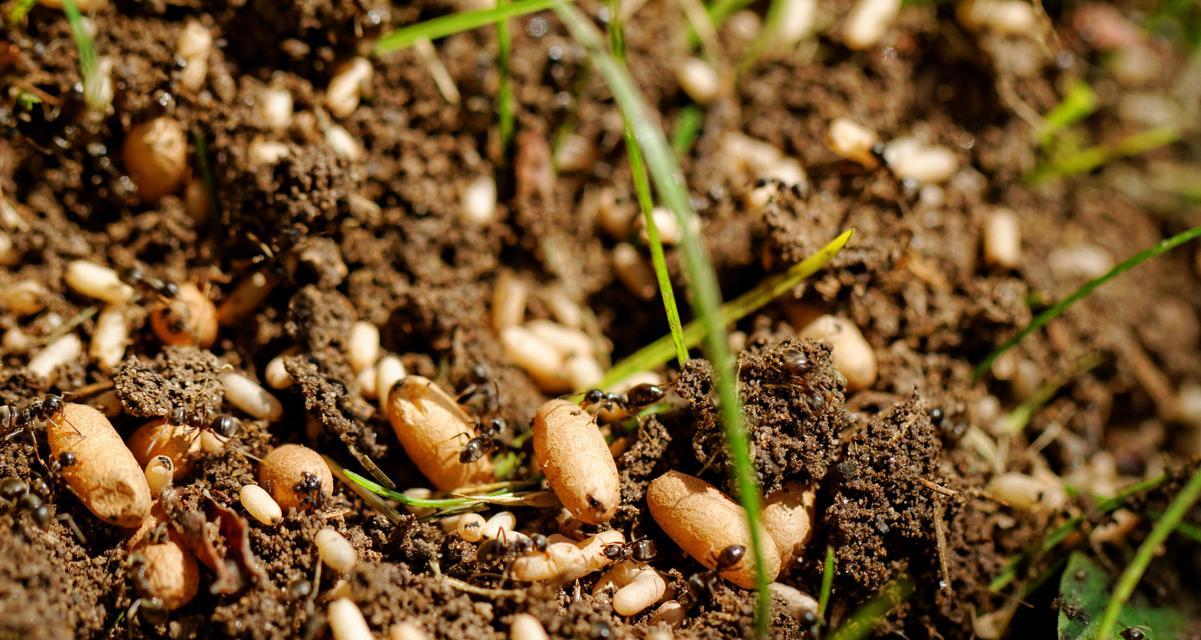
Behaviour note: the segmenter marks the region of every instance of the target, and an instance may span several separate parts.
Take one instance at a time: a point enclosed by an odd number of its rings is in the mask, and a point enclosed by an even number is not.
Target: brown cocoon
[[[491,482],[494,478],[491,458],[486,456],[467,464],[459,463],[459,456],[465,445],[475,434],[472,421],[455,400],[429,379],[418,376],[407,376],[391,390],[388,396],[388,414],[395,433],[410,458],[438,490],[448,491],[467,485]]]
[[[282,509],[310,509],[318,505],[332,494],[333,484],[332,474],[320,454],[302,445],[286,444],[272,450],[263,459],[259,467],[259,482],[272,496]],[[320,480],[320,495],[314,495],[296,490],[305,478],[305,473],[313,474]]]
[[[161,455],[171,458],[174,468],[173,477],[182,477],[190,471],[191,453],[198,451],[200,446],[198,435],[194,430],[182,425],[172,425],[165,419],[159,419],[147,423],[138,429],[129,437],[128,446],[138,463],[144,468],[155,457]]]
[[[159,117],[136,126],[127,133],[123,148],[123,158],[126,169],[137,186],[143,202],[152,203],[178,190],[186,176],[187,168],[187,142],[183,127],[178,121],[168,117]]]
[[[158,337],[167,345],[189,345],[207,348],[215,342],[218,330],[218,318],[217,309],[213,302],[193,284],[185,283],[179,287],[178,294],[165,304],[155,309],[150,318],[152,327]]]
[[[651,482],[647,490],[646,499],[651,515],[667,535],[689,555],[708,568],[714,569],[719,552],[731,545],[742,545],[747,549],[744,558],[732,568],[719,572],[722,577],[744,588],[753,588],[756,584],[751,536],[744,509],[717,488],[698,478],[675,471],[670,471]],[[760,538],[764,546],[764,563],[769,581],[774,580],[781,568],[780,555],[771,536],[760,526]]]
[[[145,557],[145,580],[139,587],[139,591],[144,591],[143,596],[160,598],[168,610],[175,610],[187,604],[197,593],[199,581],[199,571],[197,563],[193,556],[172,539],[168,538],[164,543],[146,545],[137,551]]]
[[[812,526],[814,514],[815,490],[790,482],[782,489],[766,497],[761,517],[761,522],[775,543],[781,555],[781,561],[784,566],[789,566],[801,554],[812,535]]]
[[[612,518],[620,502],[620,481],[614,459],[592,416],[573,403],[557,399],[541,405],[535,417],[533,434],[534,452],[550,486],[566,509],[582,521],[591,524],[601,524]]]
[[[75,453],[76,463],[62,470],[62,474],[71,490],[92,513],[107,523],[123,527],[137,527],[149,512],[151,504],[150,490],[142,468],[107,418],[97,410],[87,405],[65,403],[62,410],[47,421],[47,437],[51,454],[55,458],[65,452]]]

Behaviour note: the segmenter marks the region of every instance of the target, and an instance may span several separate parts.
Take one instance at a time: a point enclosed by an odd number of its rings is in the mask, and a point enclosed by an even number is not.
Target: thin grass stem
[[[1184,487],[1171,502],[1161,518],[1156,522],[1151,531],[1139,547],[1133,559],[1120,576],[1112,592],[1110,600],[1101,617],[1095,638],[1104,639],[1113,638],[1113,629],[1122,610],[1160,546],[1176,528],[1201,495],[1201,465],[1196,469]]]
[[[497,24],[498,52],[498,63],[500,75],[500,84],[498,92],[498,117],[502,157],[506,154],[513,135],[515,119],[515,109],[512,84],[510,60],[511,56],[511,35],[508,19],[502,19]],[[497,0],[495,7],[500,8],[510,5],[510,0]]]
[[[684,344],[681,321],[661,239],[653,213],[653,202],[650,184],[642,154],[629,121],[623,114],[625,143],[637,198],[644,220],[648,244],[678,363],[682,367],[688,359],[688,349]],[[610,13],[615,16],[610,23],[610,42],[613,47],[613,54],[619,64],[625,67],[624,41],[620,18],[620,0],[610,0]]]
[[[743,318],[790,291],[801,282],[821,269],[844,247],[854,234],[853,228],[842,233],[816,253],[785,271],[766,278],[749,291],[722,306],[720,312],[721,325],[725,327]],[[664,336],[617,363],[606,373],[599,386],[608,387],[638,372],[657,368],[669,360],[673,352],[672,336]],[[697,345],[705,338],[707,327],[695,319],[683,328],[684,343],[689,349]]]
[[[871,636],[878,625],[882,623],[888,614],[910,597],[914,591],[914,582],[907,574],[899,574],[881,588],[878,593],[862,605],[842,624],[828,636],[826,640],[862,640]]]
[[[740,501],[747,514],[757,581],[756,633],[762,637],[766,636],[770,622],[771,600],[764,558],[766,544],[759,525],[761,502],[750,457],[749,446],[743,422],[736,377],[721,310],[721,297],[715,273],[693,223],[695,219],[681,173],[662,133],[649,113],[632,79],[626,69],[604,49],[602,38],[589,21],[574,7],[562,1],[556,5],[556,11],[576,40],[588,50],[594,66],[602,74],[643,152],[661,200],[675,215],[682,233],[680,250],[689,280],[694,313],[698,317],[706,337],[706,352],[713,367],[728,448]]]
[[[817,616],[820,621],[824,621],[828,607],[831,594],[835,568],[835,550],[833,545],[827,545],[826,554],[819,596]]]
[[[384,35],[377,41],[373,49],[373,54],[378,56],[394,52],[412,46],[420,37],[434,40],[499,22],[512,18],[548,9],[557,4],[561,0],[517,0],[510,3],[500,4],[493,8],[455,13],[414,24],[395,30]]]
[[[1201,225],[1187,230],[1164,240],[1138,253],[1119,264],[1106,273],[1089,281],[1063,300],[1037,315],[1032,321],[1016,334],[1003,343],[976,366],[973,371],[973,379],[978,381],[991,367],[998,357],[1021,342],[1026,336],[1040,329],[1059,316],[1075,303],[1086,297],[1099,287],[1120,274],[1131,269],[1180,245],[1201,237]]]

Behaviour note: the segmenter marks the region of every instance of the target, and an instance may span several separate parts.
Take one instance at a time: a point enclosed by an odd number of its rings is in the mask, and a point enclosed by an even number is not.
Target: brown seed
[[[180,187],[187,174],[187,142],[183,127],[178,121],[168,117],[159,117],[136,126],[127,133],[123,148],[123,157],[126,168],[138,188],[141,199],[148,203],[155,203],[164,196],[174,192]]]
[[[259,482],[284,510],[293,508],[302,510],[314,508],[332,494],[333,486],[332,474],[322,458],[317,452],[301,445],[286,444],[274,449],[264,457],[259,467]],[[313,483],[313,490],[305,490],[305,484]]]
[[[75,454],[75,463],[63,469],[62,474],[71,490],[92,513],[105,522],[123,527],[137,527],[150,511],[151,501],[150,490],[142,468],[107,418],[94,408],[82,404],[66,403],[60,412],[47,421],[47,436],[51,455],[57,459],[62,453],[69,452]]]
[[[157,335],[166,345],[188,345],[206,348],[212,345],[217,337],[218,327],[217,309],[213,302],[193,284],[185,283],[179,287],[178,294],[151,314],[151,325]]]
[[[812,526],[814,515],[815,491],[811,488],[789,483],[784,488],[765,498],[761,519],[764,527],[771,536],[781,554],[781,561],[787,567],[801,554],[812,535]]]
[[[405,451],[425,476],[440,490],[448,491],[464,485],[487,483],[494,479],[491,458],[486,456],[467,464],[459,463],[461,450],[474,435],[472,421],[455,400],[433,382],[421,376],[408,376],[394,386],[388,396],[388,414],[395,432]]]
[[[717,488],[698,478],[675,471],[670,471],[651,482],[647,490],[646,499],[651,515],[667,535],[688,554],[706,567],[713,568],[721,551],[731,545],[743,545],[747,550],[746,556],[734,566],[719,573],[722,577],[744,588],[752,588],[756,583],[750,531],[743,508]],[[771,536],[761,527],[759,539],[763,542],[765,567],[769,580],[774,580],[780,570],[780,555]]]
[[[590,524],[600,524],[612,518],[620,501],[620,483],[615,461],[592,416],[573,403],[557,398],[542,405],[535,416],[533,436],[535,455],[552,489],[566,508],[579,519]]]

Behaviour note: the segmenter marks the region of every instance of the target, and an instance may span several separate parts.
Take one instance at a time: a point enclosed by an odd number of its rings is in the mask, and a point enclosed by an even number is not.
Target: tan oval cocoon
[[[218,316],[217,309],[213,302],[193,284],[187,283],[180,285],[177,295],[165,305],[155,309],[150,318],[152,327],[158,337],[167,345],[191,345],[206,349],[215,342],[218,331]]]
[[[47,437],[52,457],[56,458],[63,452],[73,452],[77,462],[61,471],[71,490],[92,513],[107,523],[123,527],[137,527],[149,512],[151,505],[151,493],[142,468],[107,418],[97,410],[87,405],[66,403],[60,412],[47,421]]]
[[[286,444],[274,449],[264,457],[260,465],[258,474],[260,483],[271,495],[282,509],[310,509],[317,506],[307,499],[308,495],[296,491],[296,486],[303,481],[305,472],[316,475],[320,482],[322,497],[328,497],[332,494],[333,486],[332,474],[325,462],[317,452],[301,445],[293,444]]]
[[[193,431],[186,426],[169,424],[166,419],[159,419],[147,423],[133,432],[128,442],[128,446],[138,463],[144,468],[155,457],[161,455],[171,458],[174,468],[174,477],[181,477],[189,473],[191,462],[191,454],[199,450],[199,439]]]
[[[139,551],[146,558],[145,575],[145,584],[149,592],[142,595],[160,598],[168,610],[175,610],[187,604],[197,593],[199,581],[199,569],[194,557],[173,540],[169,538],[165,542],[143,546]]]
[[[440,490],[449,491],[462,486],[491,482],[494,478],[491,457],[486,455],[469,464],[459,463],[459,456],[463,448],[475,434],[471,420],[454,399],[433,382],[421,376],[408,376],[394,386],[388,397],[388,415],[398,439],[409,456],[425,476]]]
[[[743,508],[714,486],[698,478],[675,471],[670,471],[651,482],[646,493],[647,504],[652,516],[667,535],[689,555],[706,567],[713,569],[719,553],[729,545],[742,545],[747,549],[746,557],[735,566],[720,573],[722,577],[741,587],[753,588],[756,584],[750,531]],[[774,580],[781,568],[780,555],[770,534],[761,527],[760,537],[764,545],[764,561],[769,580]]]
[[[550,486],[566,509],[582,521],[591,524],[602,524],[612,518],[620,501],[620,481],[615,461],[603,436],[598,429],[592,416],[573,403],[559,399],[544,403],[536,413],[533,430],[534,452]]]
[[[183,127],[178,121],[168,117],[159,117],[135,126],[127,133],[123,147],[123,159],[127,170],[138,188],[141,199],[145,202],[152,203],[177,190],[185,179],[187,168],[187,142]]]
[[[801,554],[812,535],[812,530],[816,495],[814,489],[791,483],[780,490],[765,498],[761,519],[762,524],[772,538],[781,555],[781,561],[784,566],[789,566]]]

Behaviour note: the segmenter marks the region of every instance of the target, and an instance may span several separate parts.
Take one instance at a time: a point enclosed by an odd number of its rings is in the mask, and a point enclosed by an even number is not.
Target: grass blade
[[[322,454],[323,459],[333,475],[340,481],[344,483],[370,506],[378,511],[394,525],[399,524],[402,518],[400,513],[393,507],[382,499],[375,493],[356,481],[350,478],[348,474],[353,473],[347,471],[338,463],[329,456]]]
[[[1123,157],[1138,155],[1175,142],[1180,138],[1180,131],[1171,125],[1133,133],[1114,142],[1097,145],[1055,157],[1045,166],[1037,168],[1029,178],[1030,182],[1037,183],[1056,178],[1089,172],[1113,160]]]
[[[1045,147],[1051,143],[1056,134],[1078,122],[1092,113],[1098,108],[1098,102],[1097,95],[1087,83],[1077,80],[1071,85],[1062,101],[1047,113],[1041,126],[1036,134],[1038,144]]]
[[[1133,592],[1155,553],[1201,496],[1201,466],[1200,464],[1185,486],[1169,505],[1163,515],[1156,523],[1147,537],[1139,547],[1133,559],[1123,572],[1115,585],[1109,602],[1101,617],[1096,638],[1101,639],[1112,638],[1112,632],[1122,608]]]
[[[561,1],[556,6],[556,11],[575,39],[588,50],[594,66],[603,76],[642,149],[660,198],[675,215],[683,235],[680,250],[689,279],[693,306],[706,338],[706,353],[714,368],[726,439],[740,501],[747,514],[758,589],[756,627],[758,635],[766,636],[770,620],[771,599],[763,557],[765,545],[758,522],[761,508],[759,493],[750,459],[749,446],[743,422],[732,355],[729,349],[721,308],[721,297],[715,273],[693,224],[695,218],[681,174],[662,132],[651,117],[631,77],[624,67],[605,50],[602,39],[590,22],[573,6]]]
[[[828,545],[826,549],[826,554],[819,597],[817,614],[819,621],[824,621],[831,593],[835,567],[835,551],[833,545]]]
[[[1014,581],[1023,567],[1028,566],[1056,547],[1079,529],[1086,519],[1084,514],[1072,518],[1052,531],[1040,542],[1024,551],[1007,562],[1000,573],[989,585],[989,590],[998,591]],[[1159,487],[1169,479],[1166,473],[1162,475],[1139,482],[1122,489],[1115,496],[1100,501],[1094,506],[1093,513],[1098,516],[1110,513],[1123,506],[1128,499],[1140,493]]]
[[[82,21],[82,17],[75,0],[63,0],[63,9],[68,21],[72,36],[79,54],[79,64],[81,72],[81,77],[86,87],[89,79],[94,75],[96,68],[96,56],[92,39]]]
[[[397,51],[411,46],[422,37],[433,40],[496,23],[512,18],[548,9],[557,4],[561,0],[517,0],[511,3],[499,3],[493,8],[455,13],[414,24],[385,34],[378,40],[373,48],[373,54],[378,56]]]
[[[868,638],[889,613],[911,596],[914,590],[913,579],[902,573],[882,587],[878,593],[861,606],[841,625],[828,636],[826,640],[860,640]]]
[[[854,234],[854,229],[845,231],[813,255],[785,271],[767,278],[749,291],[722,306],[720,312],[721,325],[725,327],[747,316],[773,300],[790,291],[801,282],[818,271],[844,247]],[[671,359],[673,346],[671,336],[665,336],[643,348],[614,365],[603,378],[599,386],[608,387],[637,372],[659,367]],[[684,343],[689,348],[699,345],[706,335],[707,327],[698,321],[692,321],[683,328]]]
[[[1063,300],[1039,314],[1025,327],[1002,344],[975,367],[973,371],[973,379],[977,381],[987,372],[998,357],[1022,341],[1025,337],[1041,328],[1060,315],[1068,308],[1091,293],[1100,286],[1120,274],[1131,269],[1148,260],[1201,236],[1201,225],[1177,234],[1154,245],[1129,258],[1102,275],[1089,281]]]
[[[505,156],[513,135],[515,118],[514,109],[510,62],[511,54],[511,36],[508,19],[502,19],[497,24],[498,52],[498,63],[500,74],[500,84],[498,94],[498,111],[499,129],[501,141],[501,155]],[[510,0],[497,0],[496,7],[500,8],[510,5]]]
[[[682,158],[688,154],[696,140],[703,122],[703,113],[700,108],[695,105],[688,105],[679,112],[676,123],[672,133],[671,146],[677,157]]]
[[[688,350],[684,343],[681,321],[660,236],[653,214],[653,202],[649,180],[642,155],[629,120],[623,113],[625,143],[636,194],[645,224],[648,243],[661,297],[663,302],[678,363],[681,367],[688,360]],[[610,23],[610,40],[616,60],[624,67],[626,63],[624,52],[624,41],[620,19],[620,0],[610,1],[610,13],[613,17]]]

